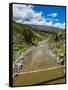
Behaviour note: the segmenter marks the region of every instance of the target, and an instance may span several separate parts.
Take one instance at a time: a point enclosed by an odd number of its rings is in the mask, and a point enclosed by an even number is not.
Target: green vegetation
[[[52,26],[50,31],[51,33],[50,33],[46,33],[47,30],[39,30],[39,28],[35,28],[35,26],[33,27],[30,26],[32,25],[28,25],[17,23],[13,21],[12,23],[13,25],[13,58],[15,61],[17,57],[18,58],[22,52],[23,52],[30,48],[31,46],[36,45],[37,45],[38,42],[43,40],[46,39],[49,41],[49,45],[52,49],[56,55],[57,56],[61,56],[62,54],[65,58],[65,30],[60,29],[60,31],[57,27],[56,29],[57,32],[53,32],[53,34],[52,31],[56,31],[55,30],[51,30],[54,28]],[[49,29],[51,27],[46,28],[48,29],[48,31],[49,32]]]
[[[17,57],[18,58],[20,54],[30,48],[31,46],[36,45],[37,45],[38,42],[43,40],[47,38],[49,42],[49,46],[52,48],[56,55],[57,56],[61,56],[61,53],[64,57],[65,55],[65,30],[61,30],[60,28],[59,32],[56,28],[57,32],[56,33],[52,33],[46,34],[46,31],[42,32],[44,30],[37,30],[40,28],[33,28],[29,25],[28,25],[17,23],[13,21],[12,23],[13,25],[13,58],[15,61]],[[56,30],[52,30],[52,26],[51,29],[51,31],[54,31]]]
[[[65,30],[63,31],[64,30],[59,30],[61,31],[55,34],[51,34],[49,37],[49,43],[55,54],[55,55],[60,57],[61,56],[65,57]]]
[[[17,23],[13,21],[12,23],[13,25],[13,58],[15,61],[17,57],[18,58],[20,54],[30,48],[31,46],[36,45],[37,45],[38,42],[46,38],[46,34],[45,36],[44,32],[38,31],[40,30],[35,29],[28,25]]]

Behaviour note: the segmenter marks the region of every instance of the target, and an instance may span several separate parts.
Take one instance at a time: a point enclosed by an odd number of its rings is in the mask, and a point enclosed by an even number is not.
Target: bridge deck
[[[53,83],[65,83],[65,80],[64,80],[64,66],[52,67],[47,69],[41,69],[41,70],[29,71],[29,72],[20,72],[20,73],[19,72],[17,77],[16,80],[13,82],[13,86],[36,85],[36,84],[41,84],[43,82],[46,82],[42,84],[48,84],[49,82],[48,81],[50,81],[50,84],[52,83],[53,84]],[[59,78],[60,80],[58,80]],[[54,80],[53,82],[52,80]],[[47,82],[47,83],[46,83]]]

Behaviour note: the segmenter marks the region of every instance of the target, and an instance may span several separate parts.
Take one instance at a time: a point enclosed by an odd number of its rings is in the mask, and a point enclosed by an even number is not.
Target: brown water
[[[36,47],[33,51],[31,55],[27,58],[26,59],[26,63],[25,61],[24,66],[22,70],[21,69],[21,73],[23,72],[27,72],[35,70],[45,69],[53,67],[56,67],[61,66],[56,63],[56,58],[52,53],[51,49],[49,48],[48,43],[47,41],[43,41],[39,43],[37,47],[36,45]],[[13,83],[14,86],[27,85],[32,85],[37,84],[43,82],[45,82],[49,80],[54,80],[52,79],[58,78],[64,76],[64,68],[63,67],[61,68],[57,68],[55,69],[42,71],[33,73],[21,74],[19,74],[16,79]],[[63,79],[53,81],[48,83],[42,83],[44,84],[48,84],[51,83],[49,84],[60,83],[65,83],[64,79],[66,78],[61,78]]]
[[[47,41],[42,41],[40,42],[39,43],[37,47],[36,47],[30,56],[29,56],[24,64],[25,64],[23,70],[21,71],[27,71],[40,69],[45,68],[49,68],[55,66],[57,66],[56,59],[56,58],[52,53],[51,49],[49,48],[48,43]]]

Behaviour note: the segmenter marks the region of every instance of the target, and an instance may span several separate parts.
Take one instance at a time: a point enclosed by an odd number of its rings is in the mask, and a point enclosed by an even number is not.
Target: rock
[[[60,59],[61,63],[61,65],[64,65],[64,59]]]
[[[13,73],[13,80],[15,80],[17,75],[17,73]]]
[[[27,56],[29,56],[35,48],[35,46],[34,46],[29,49],[28,50],[28,51],[22,53],[18,59],[14,61],[16,62],[13,62],[13,78],[15,81],[17,74],[17,73],[21,71],[24,65],[25,59],[26,61]]]
[[[57,58],[57,63],[62,64],[60,65],[64,65],[64,58],[65,57],[61,56]]]

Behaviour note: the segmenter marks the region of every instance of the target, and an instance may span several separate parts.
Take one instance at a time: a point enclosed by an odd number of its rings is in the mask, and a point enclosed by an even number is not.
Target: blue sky
[[[59,7],[61,6],[54,6],[40,5],[31,5],[17,4],[13,4],[13,20],[15,20],[17,22],[27,24],[42,25],[55,26],[53,27],[65,28],[65,7],[63,6]]]
[[[47,17],[52,18],[54,17],[50,16],[47,16],[52,13],[56,13],[57,15],[57,16],[53,18],[55,19],[59,19],[59,22],[64,23],[65,21],[65,7],[63,5],[62,7],[58,6],[59,7],[55,6],[36,6],[32,9],[34,10],[39,12],[39,11],[43,12],[43,16],[46,18],[49,18]]]

